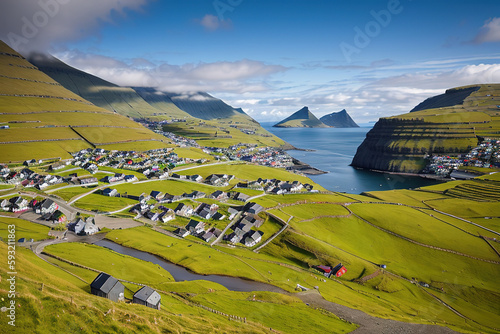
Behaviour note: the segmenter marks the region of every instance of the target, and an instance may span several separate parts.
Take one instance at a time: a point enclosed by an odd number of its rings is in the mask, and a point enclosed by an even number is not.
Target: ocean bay
[[[293,150],[287,151],[291,156],[318,169],[328,172],[327,174],[315,175],[307,175],[313,180],[329,190],[357,194],[369,191],[416,188],[437,183],[437,181],[414,176],[383,173],[357,169],[350,166],[352,160],[358,147],[362,142],[373,124],[362,124],[360,128],[276,128],[271,126],[275,123],[261,123],[264,128],[301,150]]]

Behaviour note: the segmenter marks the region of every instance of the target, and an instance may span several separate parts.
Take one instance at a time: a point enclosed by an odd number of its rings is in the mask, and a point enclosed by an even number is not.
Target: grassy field
[[[196,190],[204,192],[208,195],[220,188],[210,186],[193,182],[189,182],[174,180],[162,180],[160,181],[155,181],[140,183],[130,184],[123,184],[115,186],[111,186],[111,188],[117,189],[119,193],[126,193],[133,195],[139,195],[143,193],[150,194],[150,192],[154,190],[175,195],[181,195],[184,193],[190,193]]]
[[[106,197],[100,194],[93,193],[80,199],[73,204],[75,207],[91,211],[107,212],[111,212],[122,209],[130,205],[137,204],[138,202],[134,200],[126,198],[116,197]]]
[[[355,329],[355,326],[339,319],[334,315],[325,311],[308,307],[297,298],[274,293],[266,292],[239,293],[233,292],[220,292],[213,294],[205,294],[196,296],[191,300],[209,305],[228,313],[236,313],[236,315],[247,318],[247,320],[261,323],[267,328],[271,328],[286,333],[330,332],[341,333],[347,333]]]
[[[429,200],[443,198],[448,198],[441,194],[421,191],[417,191],[402,189],[398,190],[376,191],[369,192],[365,194],[371,197],[388,202],[395,203],[399,203],[407,205],[412,206],[423,208],[429,208],[425,203],[426,200]]]
[[[241,180],[249,181],[256,180],[259,178],[267,178],[271,179],[274,178],[285,181],[292,181],[296,180],[302,183],[306,183],[313,184],[315,189],[322,191],[325,189],[308,178],[300,175],[290,173],[283,169],[269,167],[242,163],[234,163],[230,164],[223,164],[203,166],[194,169],[178,172],[179,174],[190,175],[195,173],[205,177],[212,174],[225,174],[232,175]]]
[[[0,162],[21,162],[28,159],[61,158],[64,159],[68,159],[72,158],[70,152],[75,152],[80,150],[89,148],[91,146],[82,140],[71,140],[67,141],[47,142],[15,143],[17,144],[0,144],[0,149],[2,150],[2,154],[0,158]]]
[[[341,203],[345,203],[352,202],[353,200],[340,194],[333,194],[298,194],[276,195],[268,195],[261,197],[255,199],[255,202],[267,208],[276,206],[282,204],[294,204],[298,202],[318,202]]]
[[[266,146],[279,147],[286,144],[283,140],[271,134],[258,125],[249,123],[248,117],[238,116],[214,121],[202,121],[206,124],[200,126],[198,120],[190,120],[185,123],[172,123],[164,126],[164,131],[172,132],[182,136],[196,140],[200,145],[210,147],[226,147],[240,143],[256,144],[260,146]],[[249,135],[244,133],[238,129],[230,127],[229,125],[235,125],[236,122],[239,122],[241,127],[255,131],[256,135]],[[217,137],[215,133],[217,131]]]
[[[200,149],[192,147],[184,148],[179,147],[174,149],[174,151],[178,156],[182,158],[197,159],[204,159],[213,160],[213,157],[210,155],[205,153]]]
[[[147,285],[161,289],[161,284],[175,281],[168,272],[157,265],[128,256],[120,254],[105,248],[94,245],[78,243],[64,243],[49,246],[44,248],[44,252],[48,253],[85,266],[105,272],[115,277],[134,282],[140,282]]]
[[[299,222],[303,220],[310,219],[320,216],[330,216],[349,215],[349,211],[341,205],[335,204],[304,204],[300,205],[296,205],[280,209],[285,213],[291,216],[295,216],[294,221]]]
[[[18,306],[16,310],[16,330],[20,333],[26,333],[35,331],[39,333],[70,332],[76,332],[123,333],[130,334],[139,332],[144,333],[173,332],[198,332],[202,327],[206,332],[213,333],[221,332],[230,333],[266,333],[262,325],[251,323],[244,324],[239,322],[230,321],[226,318],[193,306],[178,296],[162,294],[162,302],[165,306],[159,311],[139,305],[113,302],[104,298],[91,295],[79,287],[83,283],[75,277],[58,268],[51,265],[36,257],[31,251],[19,249],[16,255],[18,261],[16,290],[19,294],[16,299]],[[8,282],[4,279],[0,284],[0,297],[7,300]],[[4,320],[0,325],[0,331],[8,333],[13,329]],[[0,265],[0,271],[4,277],[8,271],[5,260]],[[1,252],[7,252],[6,244],[0,243]],[[42,281],[45,285],[42,291],[41,287]],[[111,314],[107,312],[113,310]]]
[[[500,211],[500,202],[481,202],[463,199],[455,198],[451,198],[447,199],[429,200],[425,202],[435,209],[458,216],[464,218],[483,217],[487,216],[489,217],[493,216],[497,216]]]
[[[169,142],[168,138],[154,133],[147,129],[142,127],[130,128],[97,127],[84,127],[75,129],[79,134],[88,140],[93,143],[100,144],[138,140],[144,140],[157,139],[161,141]],[[132,132],[134,136],[130,136]]]
[[[145,151],[157,149],[174,147],[174,145],[166,142],[155,141],[138,141],[136,142],[130,142],[113,144],[109,144],[99,145],[99,147],[108,150],[115,150],[136,151]],[[168,140],[165,138],[166,141]]]
[[[0,237],[7,242],[9,233],[8,228],[9,225],[15,225],[15,241],[19,240],[20,238],[24,238],[28,239],[32,238],[37,241],[38,240],[44,240],[49,238],[48,235],[50,228],[46,226],[26,221],[26,220],[15,218],[10,218],[0,217]]]
[[[447,222],[448,218],[440,217],[444,222],[431,216],[432,212],[428,210],[423,212],[409,207],[392,205],[376,204],[369,205],[363,204],[354,204],[349,207],[354,213],[373,224],[380,227],[421,243],[437,247],[454,250],[463,253],[477,257],[494,261],[498,260],[498,255],[481,239],[477,236],[470,235],[451,223]],[[455,240],[460,240],[459,244]]]
[[[169,142],[166,138],[146,129],[128,118],[101,108],[97,107],[79,96],[57,84],[47,84],[54,82],[51,78],[36,69],[28,62],[20,57],[4,55],[0,59],[0,75],[0,90],[5,96],[0,96],[0,123],[13,122],[11,129],[3,130],[0,136],[0,142],[15,142],[29,140],[42,140],[79,138],[78,134],[72,131],[68,126],[84,126],[74,128],[91,142],[97,144],[124,141],[146,140],[146,144],[138,144],[138,148],[154,148],[167,147]],[[70,158],[69,153],[90,147],[84,140],[71,141],[67,140],[16,144],[1,144],[2,154],[0,158],[1,162],[20,161],[29,159],[56,158]],[[16,72],[15,78],[10,78],[16,65],[21,65],[22,70]],[[165,143],[155,142],[154,145],[148,144],[153,138]],[[42,126],[50,126],[50,128],[39,128]],[[16,54],[11,49],[10,54]],[[114,125],[118,128],[109,128]]]

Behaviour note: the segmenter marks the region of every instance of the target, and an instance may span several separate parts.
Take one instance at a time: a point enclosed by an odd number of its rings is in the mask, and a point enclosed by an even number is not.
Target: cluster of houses
[[[92,294],[98,296],[109,299],[115,302],[125,301],[124,291],[125,287],[119,280],[108,274],[101,272],[93,281],[90,285],[91,291]],[[144,286],[134,293],[132,303],[143,305],[155,309],[160,310],[161,304],[161,295],[153,289],[147,286]]]
[[[199,183],[205,183],[210,185],[223,187],[224,186],[228,186],[230,180],[234,179],[234,175],[222,174],[212,174],[204,178],[198,174],[192,175],[180,175],[176,173],[172,173],[171,178],[182,180],[187,180]]]
[[[165,173],[169,168],[173,168],[177,164],[182,163],[186,163],[185,159],[181,159],[173,152],[171,148],[165,148],[143,152],[129,151],[109,151],[101,149],[88,149],[82,150],[73,154],[73,158],[70,163],[86,170],[93,174],[97,172],[100,167],[108,167],[131,170],[137,171],[142,173],[149,178],[157,177],[160,178],[169,176]]]
[[[134,175],[126,175],[123,173],[115,173],[114,175],[110,175],[106,176],[100,180],[102,182],[111,184],[121,182],[131,182],[138,181],[138,178]]]
[[[257,215],[257,214],[246,212],[241,215],[240,219],[230,227],[234,231],[226,236],[226,240],[234,244],[241,243],[248,247],[253,247],[262,240],[263,232],[255,230],[263,225],[264,220]]]
[[[9,199],[4,199],[0,204],[1,211],[2,210],[8,212],[13,212],[18,213],[27,211],[29,208],[29,204],[28,200],[20,196],[15,196]]]
[[[243,244],[248,247],[253,247],[262,240],[263,232],[257,230],[265,221],[257,215],[262,211],[263,207],[255,203],[247,203],[245,206],[229,207],[230,219],[240,215],[237,221],[230,227],[233,232],[225,236],[224,239],[229,242],[234,244],[239,243]],[[212,227],[206,230],[206,223],[202,221],[191,219],[185,227],[178,228],[174,233],[184,238],[190,234],[207,242],[211,242],[222,234],[222,230]],[[216,212],[217,206],[202,203],[194,210],[192,210],[192,214],[204,219],[213,219],[222,219],[225,217]],[[183,215],[177,210],[190,207],[180,202],[178,207],[174,210],[176,214]]]
[[[223,232],[219,229],[213,227],[205,231],[205,223],[201,221],[198,221],[192,218],[184,228],[178,228],[174,233],[181,237],[185,238],[186,236],[191,235],[199,238],[208,243],[214,240],[219,237]]]
[[[28,168],[24,168],[18,171],[12,170],[12,171],[6,166],[1,166],[0,175],[0,181],[4,183],[15,185],[21,185],[28,188],[31,187],[42,190],[50,186],[66,182],[64,178],[60,176],[48,174],[44,175],[39,174]]]
[[[186,122],[186,119],[176,119],[168,120],[156,121],[141,119],[135,119],[135,121],[152,130],[153,131],[170,139],[172,142],[181,147],[195,147],[200,148],[200,146],[195,140],[186,138],[175,134],[170,132],[163,131],[163,125],[173,123]]]
[[[36,213],[41,215],[41,219],[51,222],[56,224],[65,222],[67,218],[62,211],[59,210],[59,205],[49,198],[47,198],[41,201],[34,199],[30,202],[30,205]]]
[[[264,179],[260,178],[257,180],[244,183],[245,182],[241,182],[236,185],[237,188],[247,188],[255,190],[262,190],[267,193],[279,195],[287,193],[293,193],[298,192],[304,189],[311,191],[313,190],[313,186],[309,184],[303,184],[298,181],[285,181],[274,179]]]
[[[288,153],[283,150],[272,147],[257,147],[256,144],[241,143],[227,147],[229,148],[207,147],[203,148],[204,152],[208,154],[212,154],[222,160],[243,161],[249,162],[265,166],[284,168],[289,167],[293,165],[293,158]]]
[[[71,231],[80,236],[92,235],[98,232],[99,232],[99,228],[95,225],[95,221],[94,218],[90,217],[86,218],[88,219],[79,218],[81,217],[77,218],[73,221],[67,224],[67,227],[69,231]]]
[[[443,177],[454,177],[454,175],[460,177],[459,173],[456,171],[462,166],[466,166],[486,168],[500,168],[500,140],[494,139],[486,139],[480,144],[468,153],[459,155],[458,157],[444,156],[438,156],[436,155],[429,158],[429,162],[423,172],[425,173],[432,174]],[[469,176],[473,177],[474,175]]]
[[[41,215],[40,219],[54,223],[61,223],[66,221],[66,216],[59,210],[59,206],[52,199],[48,198],[41,201],[34,199],[29,201],[21,196],[15,196],[8,199],[2,200],[0,204],[0,209],[7,212],[21,213],[31,209],[37,214]]]

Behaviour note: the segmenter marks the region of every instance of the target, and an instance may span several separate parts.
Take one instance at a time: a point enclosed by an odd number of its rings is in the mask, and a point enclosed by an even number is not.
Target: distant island
[[[344,108],[343,110],[326,115],[320,118],[320,121],[324,123],[326,125],[337,128],[348,128],[359,127],[350,116]]]
[[[329,127],[322,122],[313,114],[309,110],[307,106],[306,106],[301,109],[290,116],[274,125],[272,127],[297,127],[318,128],[322,128]]]

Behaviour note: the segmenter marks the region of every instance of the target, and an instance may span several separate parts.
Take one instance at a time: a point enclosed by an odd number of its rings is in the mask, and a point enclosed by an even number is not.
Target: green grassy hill
[[[158,148],[171,146],[166,138],[154,133],[128,118],[101,108],[93,104],[63,87],[1,41],[0,46],[0,124],[10,128],[0,130],[0,162],[16,162],[28,159],[69,158],[71,152],[91,147],[99,147],[106,148],[112,144],[127,143],[130,150],[134,150],[136,146],[146,149]]]
[[[455,154],[467,152],[472,148],[476,146],[480,138],[500,138],[500,84],[485,84],[468,87],[461,87],[448,90],[445,94],[426,100],[409,113],[386,118],[381,118],[367,135],[365,140],[360,146],[352,162],[353,166],[371,169],[398,172],[419,172],[425,165],[424,157],[428,154]]]
[[[275,127],[303,127],[322,128],[329,127],[322,122],[314,115],[309,111],[308,107],[304,107],[293,114],[280,122],[272,126]]]
[[[95,76],[72,67],[68,65],[56,58],[45,54],[31,54],[27,59],[36,66],[43,72],[69,90],[98,106],[117,113],[135,118],[141,118],[156,115],[159,111],[154,108],[145,101],[132,88],[126,87],[121,87]]]
[[[121,87],[100,78],[74,68],[51,56],[39,54],[32,54],[29,59],[42,71],[67,89],[98,106],[119,114],[138,119],[146,119],[155,121],[172,120],[181,120],[182,122],[172,124],[164,129],[199,141],[201,145],[226,147],[233,144],[242,143],[258,144],[260,146],[284,146],[285,142],[261,127],[259,123],[246,114],[240,109],[236,109],[228,105],[221,100],[203,92],[183,94],[159,91],[155,88],[135,87]]]

